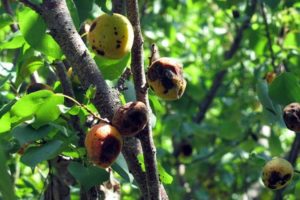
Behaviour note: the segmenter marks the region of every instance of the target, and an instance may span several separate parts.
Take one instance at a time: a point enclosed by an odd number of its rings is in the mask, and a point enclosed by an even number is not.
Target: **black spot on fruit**
[[[104,141],[102,145],[101,153],[100,154],[99,161],[104,163],[111,162],[111,160],[114,160],[115,158],[119,153],[121,148],[121,144],[120,141],[115,138],[116,137],[108,136]]]
[[[96,50],[97,54],[98,54],[102,56],[106,55],[105,54],[105,52],[101,50],[98,49]]]
[[[116,46],[117,49],[121,47],[120,43],[119,45],[118,43]]]

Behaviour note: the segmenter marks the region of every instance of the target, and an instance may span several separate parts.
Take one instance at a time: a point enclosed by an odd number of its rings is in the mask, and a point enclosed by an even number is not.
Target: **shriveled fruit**
[[[298,103],[291,103],[284,108],[283,113],[283,118],[286,125],[288,129],[289,129],[296,132],[300,132],[300,104]]]
[[[85,140],[85,146],[87,150],[87,154],[90,160],[97,165],[103,168],[109,167],[115,160],[118,156],[122,148],[122,144],[123,144],[122,138],[118,130],[114,127],[109,124],[102,122],[98,124],[93,126],[87,134]]]
[[[112,124],[119,130],[122,136],[132,136],[136,134],[146,127],[145,126],[148,122],[149,117],[148,116],[148,111],[146,106],[143,102],[137,101],[135,102],[130,102],[123,106],[119,107],[119,108],[116,112],[112,120]]]
[[[163,99],[168,100],[176,100],[180,98],[183,94],[185,90],[186,86],[186,82],[183,76],[183,72],[182,65],[171,58],[162,57],[153,62],[149,68],[148,72],[147,73],[147,80],[148,84],[155,94]]]
[[[94,20],[91,25],[89,30],[87,39],[93,50],[99,55],[107,58],[114,59],[119,59],[129,53],[132,47],[133,43],[134,34],[132,26],[128,19],[123,15],[115,13],[111,15],[107,14],[103,14]]]
[[[273,190],[277,190],[287,186],[293,177],[294,171],[292,165],[287,160],[280,158],[273,158],[272,160],[268,161],[264,167],[263,166],[262,178],[264,185],[269,188]]]

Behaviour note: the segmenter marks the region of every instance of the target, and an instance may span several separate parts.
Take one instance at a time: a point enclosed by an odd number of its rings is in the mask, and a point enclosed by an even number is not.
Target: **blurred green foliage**
[[[173,57],[183,62],[185,77],[188,83],[185,93],[180,100],[172,102],[160,100],[150,91],[150,101],[153,112],[152,120],[159,170],[170,198],[174,200],[197,199],[273,199],[275,192],[265,189],[260,179],[262,165],[273,156],[287,156],[295,137],[294,133],[287,130],[282,119],[282,108],[290,102],[299,101],[300,55],[300,3],[295,0],[260,0],[249,26],[243,31],[241,43],[232,59],[224,60],[224,54],[232,45],[238,29],[247,17],[249,0],[210,0],[206,1],[190,0],[140,0],[139,5],[145,52],[145,65],[147,69],[151,43],[157,44],[160,50],[160,56]],[[79,115],[83,127],[87,113],[79,109],[64,110],[62,98],[49,91],[38,92],[27,95],[26,89],[30,83],[30,76],[34,75],[38,81],[50,85],[57,93],[63,91],[54,73],[53,61],[63,56],[59,47],[50,35],[41,17],[28,8],[15,1],[10,1],[14,15],[8,15],[1,4],[0,11],[0,166],[1,170],[0,187],[0,199],[14,199],[10,191],[15,187],[15,195],[20,199],[37,199],[42,196],[46,186],[49,172],[47,161],[59,154],[75,159],[84,158],[85,150],[77,147],[79,139],[73,127],[67,121],[71,115]],[[78,30],[111,6],[111,1],[85,0],[67,0],[72,17]],[[80,184],[88,188],[109,179],[105,171],[73,161],[69,168],[79,184],[72,186],[72,199],[78,199]],[[137,187],[130,174],[123,157],[119,157],[113,168],[116,177],[122,184],[122,200],[138,200]],[[203,121],[199,124],[195,123],[195,117],[199,111],[199,107],[213,83],[215,74],[222,70],[228,70]],[[95,57],[109,85],[115,86],[118,78],[129,62],[130,54],[122,60],[112,62]],[[299,199],[300,186],[299,176],[295,176],[292,182],[283,193],[285,199]],[[122,101],[135,100],[133,83],[130,81],[125,83],[128,89],[123,92]],[[81,102],[91,107],[89,98],[76,82],[74,89]],[[282,68],[287,71],[276,77],[272,83],[268,83],[264,78],[272,70]],[[97,171],[104,174],[101,180],[89,181]],[[20,30],[13,34],[10,28],[11,23],[18,23]],[[263,19],[261,3],[264,3],[267,25]],[[21,147],[25,149],[25,154],[17,154]],[[294,166],[300,168],[300,160]],[[266,25],[269,30],[269,40],[266,30]]]

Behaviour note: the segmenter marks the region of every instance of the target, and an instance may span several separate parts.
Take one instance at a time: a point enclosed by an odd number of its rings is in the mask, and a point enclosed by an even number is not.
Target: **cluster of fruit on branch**
[[[135,102],[130,102],[120,107],[116,112],[111,122],[100,120],[100,123],[93,126],[87,134],[85,140],[85,144],[88,156],[91,161],[98,166],[105,168],[110,166],[118,156],[122,148],[123,142],[122,137],[129,137],[134,136],[145,128],[149,120],[149,112],[147,107],[143,102],[137,101]],[[133,28],[129,20],[122,14],[103,14],[94,20],[91,24],[87,37],[88,42],[94,52],[99,56],[110,59],[121,59],[131,51],[134,39],[134,33]],[[165,100],[178,100],[183,94],[186,87],[186,82],[183,76],[183,66],[172,58],[162,57],[151,61],[146,77],[148,85],[156,95]]]
[[[263,182],[265,186],[273,190],[277,190],[283,188],[288,185],[291,181],[294,175],[294,170],[292,164],[288,161],[282,158],[276,157],[271,160],[267,162],[263,168],[262,177]],[[291,103],[284,108],[283,113],[283,118],[287,128],[293,131],[298,132],[300,131],[300,104],[298,103]]]

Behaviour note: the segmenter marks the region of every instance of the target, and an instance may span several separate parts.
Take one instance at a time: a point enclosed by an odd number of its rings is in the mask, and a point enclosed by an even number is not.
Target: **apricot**
[[[287,160],[280,158],[273,158],[273,159],[267,162],[263,168],[262,176],[262,180],[265,186],[273,190],[277,190],[282,188],[288,185],[292,179],[293,177],[294,171],[292,165]]]
[[[93,51],[97,53],[97,55],[107,58],[112,59],[120,59],[130,52],[133,44],[134,34],[132,25],[126,17],[120,14],[113,13],[112,15],[107,14],[103,14],[94,20],[91,25],[87,37],[88,41],[91,46]]]
[[[176,100],[180,98],[183,94],[185,90],[186,86],[186,82],[183,76],[183,70],[182,65],[173,59],[171,58],[163,57],[154,61],[150,66],[147,73],[147,80],[149,87],[153,90],[156,95],[165,100]]]
[[[144,129],[147,124],[149,119],[148,114],[148,110],[146,106],[143,102],[137,101],[135,102],[130,102],[123,106],[119,107],[119,108],[114,115],[112,122],[113,126],[114,126],[119,130],[121,135],[124,136],[133,136],[139,132]]]
[[[87,152],[88,158],[95,164],[100,167],[105,168],[109,167],[116,159],[121,151],[123,143],[122,138],[118,130],[114,127],[107,123],[100,122],[99,124],[93,126],[87,134],[85,140],[85,145]]]

